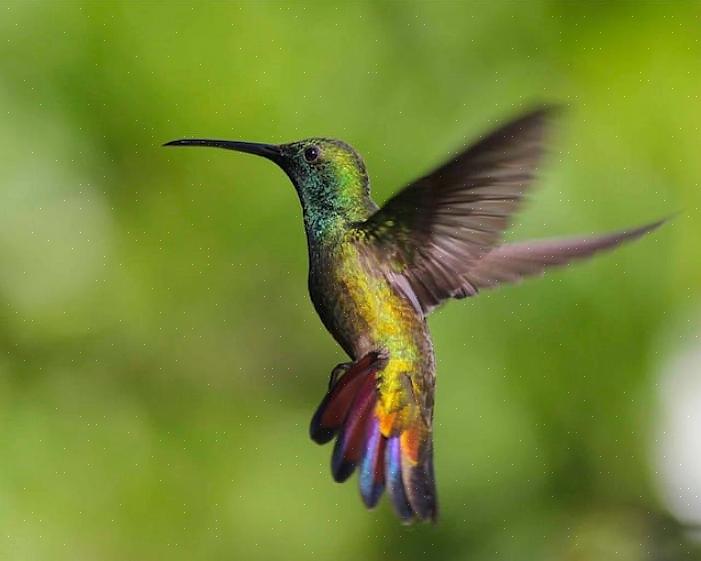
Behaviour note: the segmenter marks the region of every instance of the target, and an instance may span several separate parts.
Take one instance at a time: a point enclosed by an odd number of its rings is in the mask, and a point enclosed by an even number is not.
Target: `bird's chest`
[[[348,243],[338,245],[327,251],[313,252],[310,265],[309,287],[312,300],[319,315],[327,328],[347,353],[356,358],[380,346],[387,347],[406,335],[417,318],[409,303],[396,292],[381,272],[373,269],[356,245]]]

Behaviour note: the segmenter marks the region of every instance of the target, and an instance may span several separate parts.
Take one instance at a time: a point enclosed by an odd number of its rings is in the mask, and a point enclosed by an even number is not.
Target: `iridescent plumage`
[[[501,244],[502,235],[531,184],[544,151],[546,126],[551,111],[543,108],[511,122],[397,193],[380,210],[370,197],[368,176],[362,158],[348,145],[338,140],[315,138],[278,146],[229,141],[179,140],[168,144],[214,146],[262,155],[280,165],[294,183],[302,205],[310,259],[309,288],[312,301],[324,325],[352,360],[334,368],[327,393],[312,420],[310,432],[315,442],[324,443],[336,438],[332,458],[332,474],[337,481],[344,481],[358,468],[361,495],[367,507],[374,507],[385,488],[398,515],[404,521],[435,520],[437,513],[432,444],[435,371],[433,349],[425,317],[446,299],[477,295],[480,290],[541,273],[550,266],[562,265],[638,237],[658,226],[662,222],[598,237]]]

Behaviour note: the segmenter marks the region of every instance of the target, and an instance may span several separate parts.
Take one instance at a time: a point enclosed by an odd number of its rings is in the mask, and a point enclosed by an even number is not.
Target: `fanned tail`
[[[368,353],[349,367],[343,376],[332,385],[319,406],[312,419],[310,427],[310,437],[319,444],[323,444],[331,440],[341,427],[354,400],[360,384],[368,376],[373,376],[383,366],[385,359],[378,353]]]
[[[385,367],[386,359],[379,353],[373,351],[352,364],[324,397],[311,422],[310,435],[315,442],[323,444],[336,437],[331,463],[332,475],[337,482],[344,482],[358,467],[360,494],[367,508],[375,507],[386,487],[394,509],[403,522],[410,523],[416,520],[436,520],[437,504],[433,469],[431,432],[420,414],[400,428],[383,435],[381,414],[378,409],[377,373]]]
[[[433,467],[432,435],[425,425],[422,417],[414,421],[411,426],[400,433],[389,438],[390,442],[398,442],[390,445],[391,451],[387,455],[387,461],[390,466],[389,472],[395,473],[399,472],[404,495],[399,487],[399,481],[395,481],[390,484],[390,496],[396,512],[403,520],[412,521],[403,517],[408,504],[415,519],[436,521],[438,515],[435,482]],[[398,462],[398,467],[393,466]]]

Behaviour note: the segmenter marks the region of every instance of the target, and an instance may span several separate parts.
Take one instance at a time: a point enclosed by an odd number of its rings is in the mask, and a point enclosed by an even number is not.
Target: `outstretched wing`
[[[480,259],[499,243],[502,234],[533,180],[544,150],[546,125],[552,109],[543,108],[532,112],[500,128],[437,169],[404,188],[359,227],[365,238],[369,256],[377,258],[394,284],[406,292],[411,291],[426,314],[443,300],[452,297],[460,298],[476,293],[477,289],[465,275]]]
[[[505,283],[516,283],[527,277],[543,274],[550,267],[563,266],[573,261],[587,258],[598,252],[614,248],[622,243],[636,239],[657,228],[666,221],[660,221],[630,230],[625,230],[588,238],[576,238],[553,240],[538,240],[502,245],[492,250],[479,260],[465,275],[465,281],[477,290],[493,287]]]

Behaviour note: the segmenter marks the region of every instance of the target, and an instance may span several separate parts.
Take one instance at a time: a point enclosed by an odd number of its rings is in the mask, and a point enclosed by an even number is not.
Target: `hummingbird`
[[[346,481],[357,469],[361,499],[369,509],[375,507],[385,490],[401,522],[437,521],[438,506],[433,464],[433,419],[436,370],[433,347],[427,323],[429,314],[447,300],[476,296],[482,290],[541,274],[551,267],[562,266],[642,236],[660,226],[664,220],[603,235],[506,243],[501,239],[536,178],[544,154],[554,107],[540,107],[512,120],[460,152],[440,166],[401,189],[380,208],[371,198],[369,174],[359,153],[345,142],[330,138],[311,138],[285,144],[268,144],[216,139],[179,139],[164,145],[213,147],[262,156],[278,165],[291,180],[301,204],[309,258],[308,290],[315,309],[326,328],[350,359],[332,368],[326,392],[310,423],[310,438],[321,445],[335,439],[331,462],[332,477],[338,482]]]

